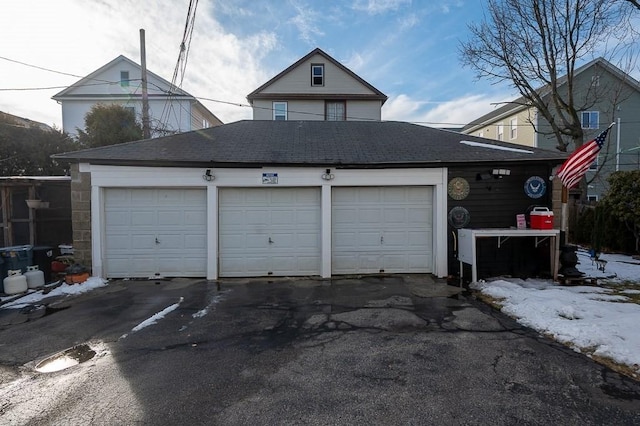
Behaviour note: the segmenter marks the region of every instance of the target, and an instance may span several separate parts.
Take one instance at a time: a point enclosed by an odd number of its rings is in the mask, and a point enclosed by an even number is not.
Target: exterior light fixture
[[[331,169],[326,169],[325,173],[321,175],[322,179],[328,181],[334,179],[335,175],[331,173]]]
[[[205,173],[203,175],[203,179],[207,181],[211,181],[215,179],[215,177],[212,173],[211,169],[206,169]]]
[[[511,170],[507,169],[493,169],[492,174],[493,176],[497,178],[501,178],[504,176],[508,176],[511,174]]]

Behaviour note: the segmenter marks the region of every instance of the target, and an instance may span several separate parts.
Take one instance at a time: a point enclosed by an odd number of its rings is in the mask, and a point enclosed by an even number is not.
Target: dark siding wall
[[[484,165],[473,167],[455,167],[449,169],[448,180],[457,177],[464,177],[470,184],[470,193],[464,200],[457,200],[447,197],[448,213],[455,206],[465,207],[470,212],[470,221],[466,228],[507,228],[516,226],[516,215],[530,211],[535,206],[544,206],[551,209],[551,196],[552,184],[548,179],[551,173],[550,167],[546,165],[510,165],[500,164],[493,167]],[[535,249],[533,239],[511,238],[498,249],[496,239],[490,238],[478,241],[478,273],[480,278],[502,275],[527,276],[543,275],[549,269],[548,248],[548,241]],[[459,264],[457,258],[457,229],[448,224],[449,270],[451,275],[459,275]],[[546,180],[547,186],[545,195],[537,199],[529,198],[524,191],[525,183],[532,176],[539,176]],[[509,169],[511,174],[500,179],[495,178],[490,174],[493,168]],[[466,267],[464,277],[470,277],[470,268]]]
[[[48,201],[51,206],[47,209],[40,209],[36,210],[36,245],[43,245],[56,247],[60,244],[72,244],[71,201],[70,181],[58,182],[57,181],[49,182],[44,181],[38,191],[42,199]]]

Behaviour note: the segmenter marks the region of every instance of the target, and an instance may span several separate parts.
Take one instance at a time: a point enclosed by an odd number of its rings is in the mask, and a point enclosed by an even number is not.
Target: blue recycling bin
[[[33,247],[30,245],[23,245],[19,246],[13,246],[0,248],[0,259],[1,257],[3,262],[2,269],[2,280],[7,276],[9,270],[20,270],[23,274],[27,271],[27,267],[33,265]]]

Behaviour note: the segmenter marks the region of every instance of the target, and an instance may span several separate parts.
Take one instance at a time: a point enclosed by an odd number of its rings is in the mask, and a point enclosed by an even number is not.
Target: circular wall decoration
[[[448,221],[451,226],[457,229],[465,227],[469,223],[470,219],[470,215],[469,211],[465,208],[460,206],[456,206],[451,209],[448,215]]]
[[[537,176],[532,176],[524,183],[524,190],[528,197],[535,199],[542,197],[546,192],[546,184],[545,180],[541,177]]]
[[[459,177],[454,177],[448,184],[448,194],[452,199],[457,200],[461,200],[467,197],[470,191],[470,187],[468,182],[466,179]]]

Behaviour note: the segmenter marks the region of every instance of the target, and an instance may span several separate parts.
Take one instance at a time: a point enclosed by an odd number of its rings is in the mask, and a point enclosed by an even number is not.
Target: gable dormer
[[[312,51],[258,88],[246,97],[253,107],[254,119],[259,120],[381,120],[381,108],[387,98],[384,94],[317,47]]]

